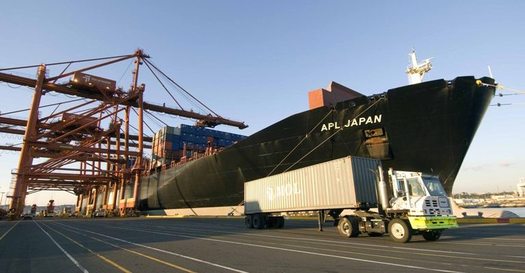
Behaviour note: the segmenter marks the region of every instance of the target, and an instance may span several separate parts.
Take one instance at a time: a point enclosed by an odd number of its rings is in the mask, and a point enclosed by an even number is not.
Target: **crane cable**
[[[184,110],[180,103],[179,103],[171,93],[160,79],[152,69],[149,64],[149,62],[145,59],[144,58],[144,62],[150,71],[158,81],[171,98],[172,98],[179,107],[180,109]]]
[[[155,134],[155,131],[149,126],[147,122],[146,121],[145,123],[143,119],[143,124],[154,134]],[[137,116],[139,115],[135,109],[134,107],[131,108]],[[148,114],[147,111],[146,113]],[[143,134],[144,136],[144,131]],[[148,136],[147,134],[146,136]]]
[[[135,55],[121,55],[119,56],[105,57],[88,59],[84,59],[72,61],[62,62],[48,63],[43,65],[49,66],[58,65],[77,63],[84,62],[86,62],[97,61],[111,59],[121,58],[126,57],[131,57]],[[15,67],[1,68],[0,67],[0,71],[10,70],[14,70],[30,68],[35,68],[40,66],[40,64],[38,65],[32,65]]]
[[[146,63],[146,64],[150,70],[164,88],[165,90],[177,104],[178,105],[180,109],[185,110],[182,106],[175,98],[164,84],[160,78],[153,72],[150,66],[151,65],[174,86],[177,88],[180,86],[175,83],[174,85],[170,80],[172,80],[168,77],[157,68],[150,62],[148,63],[150,64]],[[203,108],[197,103],[193,102],[189,96],[183,92],[180,92],[186,99],[187,100],[196,107],[200,109],[201,111],[205,112],[204,108]]]
[[[172,83],[176,85],[179,89],[183,91],[193,99],[197,102],[204,107],[213,114],[218,117],[222,117],[219,115],[207,106],[202,102],[192,95],[185,89],[168,76],[154,65],[152,62],[146,59],[144,61],[152,66],[160,73],[165,77]]]
[[[78,99],[67,101],[56,103],[40,106],[38,107],[40,108],[44,108],[58,105],[75,102],[81,100],[85,99],[83,98],[79,98],[81,99]],[[0,116],[6,115],[13,114],[21,112],[29,111],[31,109],[27,108],[25,109],[17,110],[5,113],[0,113]]]
[[[151,113],[147,110],[143,110],[148,114],[148,117],[153,118],[158,121],[157,125],[163,126],[162,125],[166,126],[170,126],[168,124],[156,116]],[[160,123],[162,124],[159,124]]]

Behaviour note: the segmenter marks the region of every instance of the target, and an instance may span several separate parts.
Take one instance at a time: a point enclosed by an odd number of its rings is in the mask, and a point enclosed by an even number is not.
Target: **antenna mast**
[[[431,61],[430,63],[431,58],[427,59],[426,59],[421,63],[418,64],[415,50],[413,50],[409,55],[410,65],[412,66],[407,67],[406,74],[407,72],[408,76],[409,84],[414,84],[421,83],[426,72],[430,71],[432,67]]]

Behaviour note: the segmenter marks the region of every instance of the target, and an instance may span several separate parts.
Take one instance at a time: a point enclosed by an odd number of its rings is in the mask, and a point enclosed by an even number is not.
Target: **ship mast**
[[[413,50],[409,55],[410,66],[408,67],[407,68],[406,72],[408,76],[409,84],[414,84],[421,83],[426,72],[430,71],[432,67],[431,61],[430,63],[431,58],[423,60],[424,61],[418,64],[415,50]]]

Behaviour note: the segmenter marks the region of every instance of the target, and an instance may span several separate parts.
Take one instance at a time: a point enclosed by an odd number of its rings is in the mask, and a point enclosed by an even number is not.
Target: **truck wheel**
[[[390,236],[393,241],[403,243],[410,241],[412,235],[412,231],[410,225],[407,221],[400,219],[397,218],[390,221],[388,227],[388,231]]]
[[[428,241],[435,241],[439,239],[442,233],[442,231],[440,230],[427,230],[429,231],[424,231],[422,234],[423,238]]]
[[[252,215],[246,215],[245,218],[245,226],[250,229],[254,228],[253,227],[252,219]]]
[[[358,226],[358,219],[356,219],[356,217],[349,216],[345,216],[345,217],[339,219],[339,222],[337,228],[339,233],[343,236],[348,238],[353,237],[357,237],[359,233]]]
[[[252,223],[253,227],[257,229],[261,229],[265,228],[266,224],[266,220],[264,215],[262,214],[256,214],[252,216]]]

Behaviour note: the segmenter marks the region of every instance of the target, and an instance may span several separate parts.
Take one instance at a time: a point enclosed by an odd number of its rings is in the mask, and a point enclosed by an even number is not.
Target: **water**
[[[525,207],[503,207],[501,208],[468,208],[460,209],[456,212],[458,217],[460,212],[461,213],[466,212],[468,216],[474,216],[478,215],[478,212],[482,212],[484,217],[490,218],[509,217],[501,214],[504,211],[512,212],[520,217],[525,217]]]
[[[500,209],[510,211],[518,215],[520,216],[518,217],[525,217],[525,207],[515,207],[517,208],[511,207],[513,208],[502,208]]]

